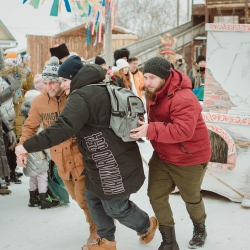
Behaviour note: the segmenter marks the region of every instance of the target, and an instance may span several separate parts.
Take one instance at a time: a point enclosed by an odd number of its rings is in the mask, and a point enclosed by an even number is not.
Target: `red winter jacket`
[[[211,156],[211,146],[208,131],[201,115],[201,106],[197,98],[191,90],[192,87],[191,82],[187,75],[177,70],[171,69],[171,73],[164,86],[159,92],[157,92],[155,100],[147,103],[147,107],[149,120],[149,125],[147,135],[154,149],[162,160],[178,166],[187,166],[201,164],[208,162]]]

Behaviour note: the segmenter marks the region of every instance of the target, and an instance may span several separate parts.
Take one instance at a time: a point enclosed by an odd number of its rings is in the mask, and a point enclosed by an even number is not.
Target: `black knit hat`
[[[58,76],[61,77],[71,80],[73,79],[80,69],[84,66],[82,62],[80,57],[74,55],[69,57],[63,62],[58,71]]]
[[[95,62],[94,63],[98,65],[106,64],[106,62],[102,57],[96,56],[95,58]]]
[[[60,60],[65,57],[69,56],[70,54],[68,49],[65,43],[63,43],[59,45],[55,45],[52,49],[51,47],[50,50],[51,56],[55,56]]]
[[[118,49],[114,51],[114,61],[115,61],[114,65],[116,66],[116,61],[119,59],[121,59],[125,57],[128,59],[129,59],[130,51],[128,49],[124,48],[120,49]]]
[[[154,57],[150,59],[145,63],[145,64],[143,68],[143,74],[148,73],[154,74],[155,75],[163,79],[167,79],[169,77],[171,70],[170,71],[171,66],[170,62],[167,60],[161,57]]]
[[[206,61],[206,57],[203,55],[199,55],[197,58],[196,63],[199,64],[199,62],[204,61]]]

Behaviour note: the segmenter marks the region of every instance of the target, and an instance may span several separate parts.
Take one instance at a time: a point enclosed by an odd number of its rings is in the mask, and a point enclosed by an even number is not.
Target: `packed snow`
[[[86,242],[89,235],[87,224],[83,213],[74,200],[68,205],[62,205],[56,208],[44,210],[28,207],[29,194],[28,191],[28,184],[29,178],[22,176],[22,185],[13,184],[9,187],[12,192],[11,195],[0,196],[0,223],[1,227],[0,248],[2,250],[80,250],[82,245]],[[240,203],[235,203],[223,197],[213,193],[202,191],[206,208],[207,216],[206,224],[208,236],[203,250],[249,250],[249,245],[250,210],[241,207]],[[191,238],[193,229],[191,221],[186,210],[185,205],[179,194],[171,194],[170,200],[176,224],[176,236],[181,250],[188,249],[188,242]],[[158,230],[152,242],[147,245],[141,245],[135,232],[117,222],[116,240],[118,250],[157,250],[161,242],[161,237]],[[131,199],[151,216],[154,214],[147,196],[147,178],[144,184],[138,193],[131,195]],[[152,153],[152,148],[149,142],[139,144],[142,156],[148,161]],[[145,173],[146,177],[148,173],[148,167],[144,165]]]

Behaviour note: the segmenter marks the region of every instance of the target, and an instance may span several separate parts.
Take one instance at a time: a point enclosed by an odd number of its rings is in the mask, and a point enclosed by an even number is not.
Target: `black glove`
[[[19,77],[16,78],[15,77],[13,81],[10,86],[10,87],[15,91],[19,89],[21,85],[21,78]]]

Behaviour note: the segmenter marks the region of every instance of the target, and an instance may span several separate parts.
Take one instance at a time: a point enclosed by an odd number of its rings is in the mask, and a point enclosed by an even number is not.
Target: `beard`
[[[162,89],[165,84],[165,80],[162,80],[162,82],[160,82],[159,86],[155,87],[157,88],[155,89],[152,91],[151,91],[147,88],[145,88],[145,96],[146,100],[150,101],[154,101],[156,96],[156,93]]]

